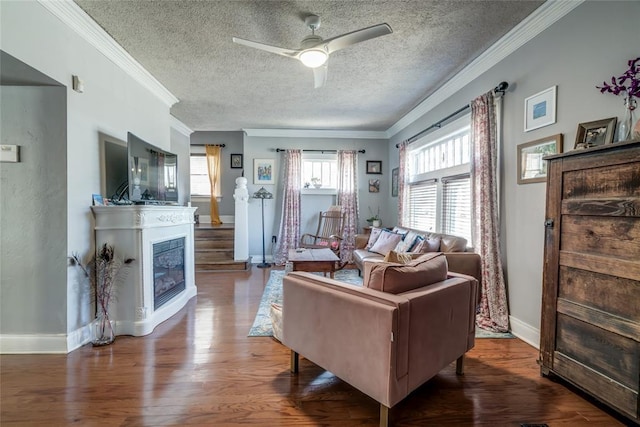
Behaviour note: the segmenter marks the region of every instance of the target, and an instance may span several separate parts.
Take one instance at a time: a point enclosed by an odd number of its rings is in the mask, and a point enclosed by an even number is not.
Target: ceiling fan
[[[327,77],[327,68],[329,55],[334,52],[354,44],[392,33],[392,29],[388,24],[384,23],[358,30],[325,40],[314,33],[320,26],[320,17],[316,15],[310,15],[305,18],[305,25],[311,30],[312,34],[305,37],[302,41],[299,49],[290,49],[273,46],[240,38],[233,37],[233,42],[239,44],[277,54],[287,57],[299,60],[306,66],[313,69],[314,75],[314,88],[322,87],[326,83]]]

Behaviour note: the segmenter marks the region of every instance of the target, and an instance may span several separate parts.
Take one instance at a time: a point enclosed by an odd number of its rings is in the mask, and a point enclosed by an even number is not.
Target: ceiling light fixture
[[[306,66],[310,68],[316,68],[322,66],[327,61],[328,57],[327,53],[321,50],[317,49],[310,49],[302,52],[299,57],[300,61]]]

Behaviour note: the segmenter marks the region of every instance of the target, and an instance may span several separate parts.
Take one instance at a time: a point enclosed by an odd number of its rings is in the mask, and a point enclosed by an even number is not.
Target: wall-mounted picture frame
[[[233,153],[231,154],[230,155],[230,167],[233,169],[239,169],[243,168],[243,154]]]
[[[561,153],[563,149],[563,134],[558,134],[521,144],[517,146],[517,174],[517,184],[524,184],[540,182],[546,182],[547,176],[547,161],[542,159],[546,156]]]
[[[254,159],[254,184],[256,185],[275,184],[275,159]]]
[[[617,123],[617,117],[610,118],[594,121],[582,123],[578,125],[574,149],[584,149],[613,143],[613,139]]]
[[[525,103],[524,107],[525,111],[524,124],[524,131],[526,132],[546,126],[550,125],[556,122],[556,102],[557,86],[552,86],[552,87],[540,92],[525,99]]]
[[[382,161],[366,161],[366,173],[369,174],[382,174]]]
[[[394,168],[393,170],[392,168],[391,181],[391,196],[394,197],[398,197],[399,177],[399,168]]]
[[[380,191],[380,180],[378,179],[369,179],[369,192],[372,193],[379,193]]]

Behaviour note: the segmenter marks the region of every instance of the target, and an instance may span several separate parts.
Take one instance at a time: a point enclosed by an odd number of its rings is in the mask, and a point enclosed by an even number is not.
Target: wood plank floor
[[[245,424],[263,426],[377,426],[379,406],[376,402],[305,359],[301,359],[299,376],[289,374],[289,351],[272,338],[247,337],[270,271],[254,268],[249,272],[197,274],[198,295],[175,316],[157,327],[153,333],[144,337],[119,336],[112,346],[95,348],[87,345],[67,355],[3,355],[0,360],[1,401],[0,422],[1,426],[73,425],[130,426],[191,425],[218,426]],[[550,426],[622,426],[624,421],[563,384],[539,377],[536,349],[517,339],[480,339],[468,356],[463,377],[456,377],[453,364],[392,409],[393,421],[400,426],[519,426],[523,423],[546,423]]]

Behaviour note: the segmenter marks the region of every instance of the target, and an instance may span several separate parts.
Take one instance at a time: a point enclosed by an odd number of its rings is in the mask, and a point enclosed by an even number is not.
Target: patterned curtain
[[[353,150],[338,150],[337,154],[338,172],[337,204],[341,206],[345,216],[342,235],[343,239],[340,250],[341,262],[352,262],[353,251],[355,248],[355,237],[357,233],[359,208],[358,203],[357,168],[357,151]]]
[[[221,147],[219,146],[205,145],[208,172],[211,189],[210,210],[211,224],[215,224],[217,225],[222,224],[219,215],[219,210],[217,198],[220,194],[220,186],[221,164],[220,155]]]
[[[408,184],[407,149],[409,143],[408,139],[399,144],[399,160],[398,183],[398,225],[401,226],[405,225],[406,221],[405,214],[407,211],[405,203],[408,199],[408,194],[406,193],[408,190]]]
[[[285,150],[283,157],[283,185],[282,216],[279,230],[278,241],[274,256],[274,262],[279,265],[285,264],[288,259],[288,251],[298,246],[300,238],[300,233],[301,211],[300,207],[301,197],[301,175],[302,159],[301,150]]]
[[[472,153],[471,174],[473,197],[473,243],[481,257],[482,267],[482,278],[481,301],[476,317],[476,323],[480,327],[498,332],[506,332],[509,326],[506,290],[501,259],[501,251],[499,235],[498,204],[498,172],[497,165],[498,157],[497,118],[493,90],[473,100],[471,104],[471,133]]]

